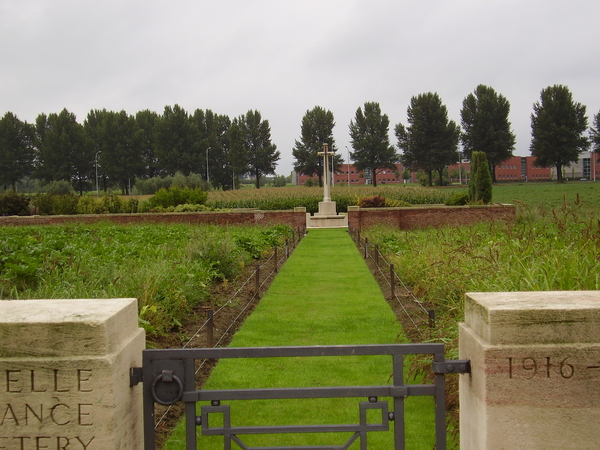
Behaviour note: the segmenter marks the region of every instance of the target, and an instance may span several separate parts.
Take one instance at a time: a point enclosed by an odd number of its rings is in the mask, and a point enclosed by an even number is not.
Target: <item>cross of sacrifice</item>
[[[324,162],[324,169],[323,174],[324,182],[323,180],[324,190],[324,201],[327,202],[331,201],[330,197],[329,178],[330,177],[329,172],[329,157],[335,153],[333,152],[328,152],[328,143],[323,143],[323,152],[318,152],[318,156],[323,156]]]

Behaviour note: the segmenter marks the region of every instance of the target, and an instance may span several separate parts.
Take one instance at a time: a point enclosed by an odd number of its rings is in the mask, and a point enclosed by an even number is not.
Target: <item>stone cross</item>
[[[329,157],[335,153],[328,151],[328,144],[323,142],[323,152],[318,152],[318,156],[323,156],[324,162],[324,170],[323,174],[324,182],[324,197],[323,201],[327,202],[331,201],[330,195],[329,180],[330,175],[329,174]]]

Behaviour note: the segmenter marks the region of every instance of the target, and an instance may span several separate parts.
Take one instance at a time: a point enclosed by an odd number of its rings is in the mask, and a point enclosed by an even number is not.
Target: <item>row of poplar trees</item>
[[[101,188],[118,185],[125,194],[136,179],[168,175],[198,173],[215,188],[226,189],[236,188],[242,175],[251,174],[259,188],[261,176],[273,174],[280,155],[272,141],[269,122],[261,117],[260,112],[252,110],[232,120],[227,116],[199,109],[190,114],[178,105],[164,107],[163,115],[145,109],[132,116],[123,111],[91,110],[82,124],[78,123],[75,115],[64,108],[60,113],[39,114],[34,125],[21,121],[10,111],[0,120],[0,186],[16,188],[17,183],[27,176],[47,182],[69,180],[79,192],[94,188],[99,179]]]
[[[438,94],[430,92],[413,96],[407,109],[408,125],[398,123],[394,129],[400,155],[389,140],[389,117],[382,113],[378,103],[368,102],[358,109],[349,126],[352,148],[350,155],[357,171],[370,170],[372,182],[376,186],[376,174],[387,169],[396,170],[395,164],[400,163],[413,171],[422,170],[427,174],[431,186],[435,174],[442,183],[442,171],[449,165],[456,163],[459,157],[458,144],[462,142],[463,158],[471,159],[474,152],[484,152],[493,181],[496,182],[495,167],[513,156],[515,137],[509,120],[510,104],[508,100],[489,86],[480,85],[464,99],[461,111],[461,127],[453,121],[448,119],[448,111]],[[542,90],[540,101],[534,104],[531,118],[532,138],[530,148],[531,154],[537,158],[537,165],[541,167],[556,167],[557,179],[562,182],[562,170],[566,165],[578,161],[580,155],[593,141],[595,150],[600,150],[600,112],[594,117],[594,126],[587,137],[588,125],[585,106],[574,101],[568,86],[554,85]],[[328,143],[330,149],[337,150],[333,136],[334,118],[331,112],[318,106],[306,112],[302,122],[301,137],[296,143],[293,151],[296,171],[309,176],[317,176],[321,184],[323,171],[322,160],[317,155],[323,143]],[[333,159],[334,169],[338,169],[344,160],[338,153]]]

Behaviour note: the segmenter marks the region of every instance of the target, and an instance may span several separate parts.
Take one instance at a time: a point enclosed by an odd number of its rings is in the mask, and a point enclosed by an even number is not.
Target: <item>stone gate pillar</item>
[[[142,387],[129,387],[129,368],[141,365],[141,353],[145,346],[144,331],[138,327],[137,303],[135,299],[51,300],[0,301],[0,449],[13,450],[90,450],[141,449],[143,444],[142,409]]]
[[[600,447],[600,291],[481,293],[467,293],[465,304],[465,323],[460,325],[460,359],[471,359],[471,374],[460,375],[460,412],[461,450],[476,450],[517,449],[569,450],[596,449]]]

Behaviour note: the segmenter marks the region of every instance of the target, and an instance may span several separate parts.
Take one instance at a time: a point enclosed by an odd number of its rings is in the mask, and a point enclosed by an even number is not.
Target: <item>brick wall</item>
[[[60,216],[19,216],[0,217],[0,226],[48,225],[55,224],[82,223],[93,223],[103,221],[120,224],[149,223],[175,223],[198,224],[264,224],[269,225],[281,223],[288,224],[296,230],[300,227],[303,231],[306,226],[306,211],[253,211],[229,212],[202,212],[168,213],[120,214],[86,215]]]
[[[268,225],[280,223],[288,224],[296,230],[304,230],[306,226],[306,215],[304,207],[294,211],[260,211],[214,212],[115,214],[97,215],[0,217],[0,226],[49,225],[53,224],[111,222],[120,224],[133,223],[176,223],[199,224],[264,224]],[[515,217],[515,205],[494,205],[492,206],[457,206],[453,207],[437,206],[397,208],[363,208],[352,206],[348,208],[348,220],[349,228],[352,232],[378,224],[383,224],[402,229],[413,229],[434,226],[471,224],[476,222],[497,220],[512,221]]]
[[[368,208],[350,207],[348,213],[349,228],[352,232],[375,225],[387,225],[401,229],[415,229],[433,226],[456,225],[466,225],[484,221],[493,221],[497,220],[514,221],[516,209],[514,205],[492,205],[490,206],[457,206],[451,207],[439,206],[393,208]]]

